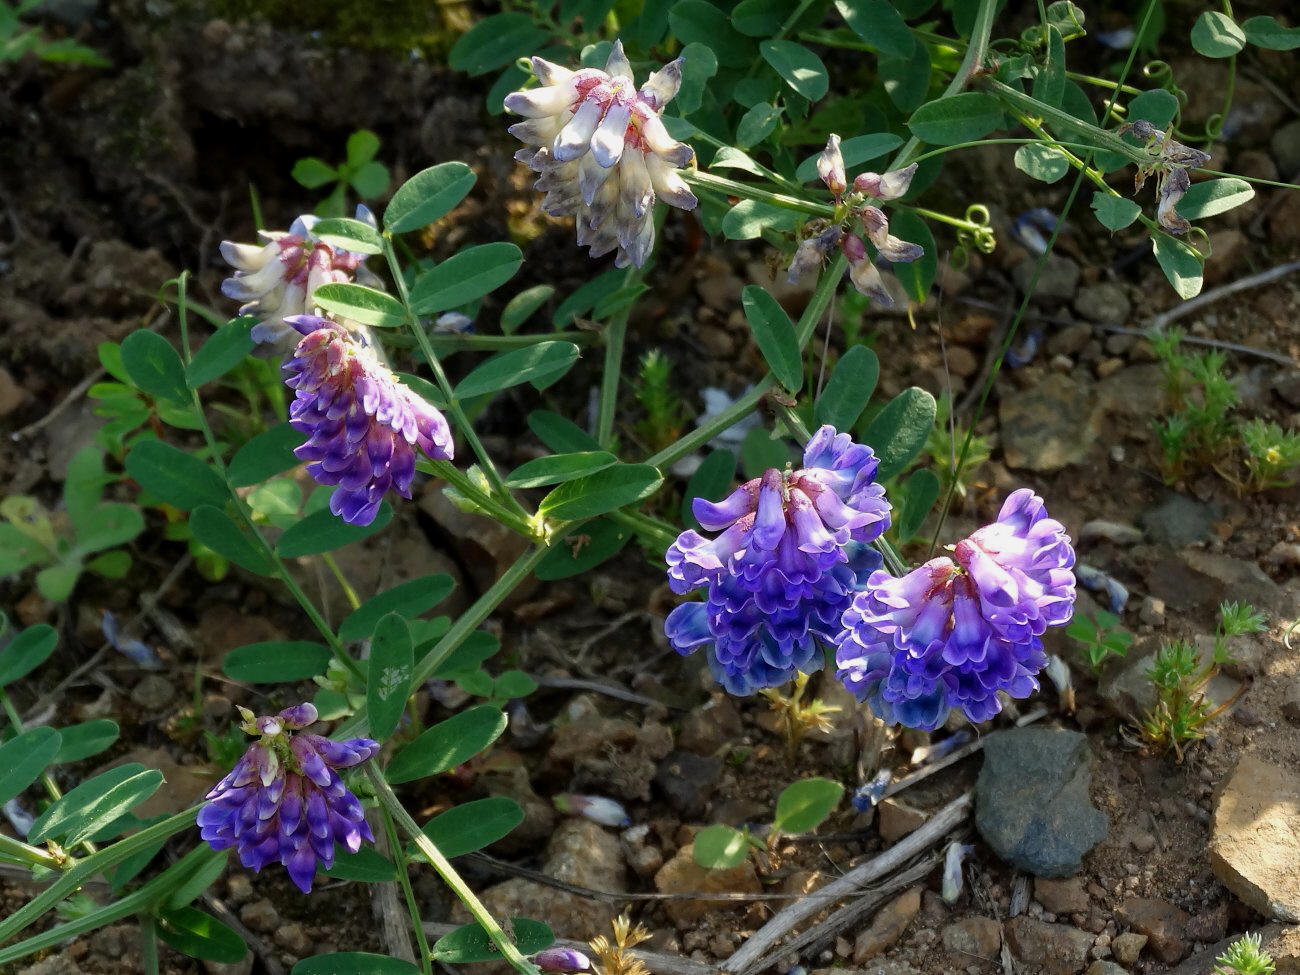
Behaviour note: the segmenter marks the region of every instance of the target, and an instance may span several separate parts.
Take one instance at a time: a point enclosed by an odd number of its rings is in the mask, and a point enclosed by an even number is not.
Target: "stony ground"
[[[731,871],[703,871],[691,859],[693,833],[708,823],[762,823],[791,779],[818,773],[852,784],[884,764],[901,777],[927,735],[888,735],[827,679],[818,691],[845,709],[790,757],[766,704],[716,695],[698,661],[672,655],[660,633],[671,600],[651,559],[631,549],[588,579],[527,587],[490,623],[503,635],[504,659],[543,683],[490,756],[406,795],[420,821],[467,798],[509,794],[526,809],[525,823],[485,858],[466,858],[461,867],[494,910],[546,919],[563,937],[593,938],[624,908],[654,933],[648,948],[714,966],[785,906],[904,839],[947,803],[974,789],[977,807],[958,832],[974,846],[960,899],[943,903],[937,869],[790,966],[867,973],[1208,973],[1219,941],[1265,925],[1282,972],[1300,972],[1300,750],[1300,659],[1285,638],[1300,613],[1300,490],[1239,497],[1212,471],[1170,489],[1158,477],[1151,422],[1163,407],[1155,354],[1133,331],[1175,302],[1137,236],[1103,234],[1083,209],[1059,243],[1016,345],[1023,366],[1003,370],[977,429],[994,447],[939,539],[947,542],[993,514],[1006,490],[1026,483],[1043,495],[1076,540],[1081,558],[1128,588],[1123,622],[1137,636],[1130,654],[1094,676],[1064,637],[1051,646],[1073,664],[1073,701],[1050,688],[975,733],[987,747],[859,815],[845,808],[810,839],[787,839]],[[312,48],[292,33],[204,16],[153,29],[142,7],[109,3],[87,23],[118,66],[103,76],[19,66],[0,85],[0,115],[18,124],[0,135],[0,151],[16,165],[0,179],[0,428],[0,477],[9,491],[55,499],[69,459],[98,423],[82,397],[43,424],[49,409],[96,369],[95,345],[153,320],[158,283],[188,266],[201,298],[222,309],[215,241],[252,233],[243,186],[256,182],[269,218],[285,220],[312,202],[285,177],[295,157],[341,145],[352,127],[374,127],[397,179],[435,161],[464,158],[481,173],[477,191],[430,242],[436,257],[462,244],[516,236],[527,257],[518,287],[545,281],[570,289],[591,273],[564,225],[545,222],[474,87],[418,62]],[[232,646],[302,634],[302,620],[282,594],[238,573],[214,586],[190,570],[169,579],[180,549],[154,532],[137,543],[138,572],[126,585],[86,581],[66,607],[44,603],[27,579],[0,581],[0,602],[24,623],[50,619],[66,636],[53,664],[15,691],[21,710],[61,723],[116,716],[125,730],[113,753],[60,771],[68,781],[129,759],[164,769],[168,782],[146,813],[184,808],[214,780],[200,732],[225,728],[232,705],[273,706],[281,700],[223,678],[219,660]],[[916,319],[879,315],[861,323],[881,358],[881,394],[915,384],[952,398],[966,423],[1034,258],[1009,233],[1014,215],[1033,206],[1060,207],[1066,190],[1028,183],[996,147],[966,156],[931,205],[957,212],[974,199],[993,202],[999,250],[943,277],[941,294]],[[735,299],[744,283],[763,283],[797,313],[808,293],[772,280],[766,247],[710,244],[688,221],[667,227],[669,262],[633,321],[634,351],[660,346],[677,362],[676,386],[739,391],[762,370]],[[390,892],[335,881],[305,900],[280,876],[231,870],[213,887],[207,907],[246,931],[255,952],[232,970],[164,953],[168,972],[285,972],[302,956],[335,949],[393,951]],[[1160,640],[1207,638],[1220,600],[1247,599],[1268,614],[1268,632],[1235,641],[1236,660],[1210,689],[1231,707],[1181,762],[1142,749],[1130,722],[1150,701],[1144,672]],[[452,614],[519,554],[506,534],[452,510],[432,484],[377,540],[341,553],[342,569],[363,594],[439,570],[459,579]],[[1235,351],[1228,362],[1245,414],[1300,427],[1300,275],[1216,303],[1180,322],[1194,339],[1237,343],[1288,361]],[[1271,178],[1300,175],[1295,63],[1270,56],[1244,66],[1223,169]],[[1251,204],[1212,222],[1211,288],[1297,256],[1300,196],[1267,189]],[[158,648],[166,669],[150,674],[111,654],[51,704],[41,694],[100,647],[102,610],[129,618],[157,593],[137,635]],[[108,975],[140,969],[133,926],[103,930],[17,972]],[[549,797],[564,791],[608,795],[626,804],[633,826],[620,831],[556,814]],[[507,399],[483,419],[490,448],[512,465],[537,449],[517,436],[530,401]],[[1176,65],[1202,118],[1223,84],[1200,63]],[[429,922],[460,920],[442,885],[420,874],[416,892]],[[306,559],[301,576],[337,621],[347,606],[325,569]],[[430,721],[459,705],[453,688],[428,688]],[[3,913],[33,892],[18,875],[4,875]],[[753,895],[746,902],[659,898],[686,893]],[[565,385],[595,382],[598,364],[586,361]],[[999,731],[1042,706],[1047,711],[1022,732]],[[576,413],[581,403],[550,399],[542,405]],[[1032,878],[1049,861],[1067,876]]]

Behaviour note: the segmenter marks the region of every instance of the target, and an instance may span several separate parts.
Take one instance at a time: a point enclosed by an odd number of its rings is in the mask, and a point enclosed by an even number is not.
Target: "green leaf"
[[[183,907],[158,914],[157,934],[162,940],[181,953],[194,958],[226,964],[236,964],[244,957],[248,950],[241,937],[237,932],[207,913],[192,907]]]
[[[69,461],[63,489],[64,504],[74,525],[83,524],[92,516],[102,499],[104,488],[111,479],[104,471],[102,452],[95,446],[86,446],[77,451]]]
[[[1141,212],[1141,206],[1128,198],[1113,196],[1103,191],[1099,190],[1094,193],[1091,206],[1099,222],[1113,232],[1123,229],[1133,223]]]
[[[410,178],[395,192],[384,213],[383,222],[386,229],[394,234],[403,233],[422,228],[444,216],[462,201],[476,181],[476,175],[465,163],[456,161],[439,164],[421,171]]]
[[[431,954],[435,961],[451,964],[497,961],[501,954],[478,923],[471,923],[446,934],[432,947]],[[554,936],[549,927],[540,922],[524,918],[513,918],[510,923],[517,949],[526,956],[537,953],[554,942]]]
[[[410,689],[414,660],[411,633],[406,621],[397,613],[391,612],[380,619],[372,637],[366,686],[367,696],[369,733],[372,737],[382,740],[391,735],[400,720]]]
[[[535,312],[555,294],[555,286],[547,284],[541,284],[526,289],[513,297],[507,304],[501,314],[500,324],[503,334],[512,334]]]
[[[710,81],[718,73],[718,59],[712,48],[703,43],[693,42],[686,45],[681,52],[682,62],[682,82],[674,103],[678,112],[687,115],[697,112],[702,106],[705,93]]]
[[[747,68],[752,60],[755,50],[753,41],[738,32],[732,25],[727,13],[705,0],[679,0],[669,11],[669,24],[672,32],[683,45],[697,43],[711,50],[716,56],[718,64],[728,67]],[[687,65],[691,62],[688,54]]]
[[[81,572],[81,565],[78,560],[49,567],[38,572],[35,580],[39,593],[49,601],[59,603],[67,600],[75,587]]]
[[[1014,154],[1014,163],[1016,167],[1034,179],[1050,184],[1059,181],[1069,170],[1069,163],[1060,151],[1049,146],[1040,144],[1021,145]]]
[[[792,834],[806,833],[812,831],[828,817],[837,805],[843,793],[843,785],[825,778],[815,777],[797,781],[784,789],[778,798],[773,825],[775,831]]]
[[[1203,260],[1199,253],[1186,244],[1165,233],[1153,235],[1153,247],[1157,261],[1170,284],[1178,295],[1185,300],[1195,297],[1201,291],[1203,284]]]
[[[935,421],[937,406],[935,399],[930,393],[918,387],[909,387],[892,399],[871,421],[860,439],[873,449],[880,461],[876,476],[877,482],[884,482],[902,472],[922,450]]]
[[[449,52],[448,63],[451,68],[474,76],[501,69],[522,56],[529,55],[541,49],[548,41],[548,33],[536,27],[531,16],[524,13],[509,12],[492,15],[480,21],[458,39]]]
[[[561,483],[605,469],[617,463],[617,457],[605,451],[585,451],[551,455],[529,461],[514,470],[506,477],[505,482],[509,487],[523,489],[533,488]]]
[[[942,146],[977,140],[1004,125],[1004,116],[1000,101],[985,92],[970,91],[943,97],[924,104],[912,114],[907,126],[914,136],[926,143]]]
[[[380,619],[390,613],[395,613],[404,619],[411,620],[435,606],[449,595],[454,587],[454,582],[450,575],[438,573],[407,581],[371,597],[345,619],[337,631],[341,641],[348,642],[363,640],[371,636]]]
[[[787,443],[780,439],[773,439],[769,432],[761,427],[754,427],[747,432],[741,445],[740,452],[742,470],[747,478],[760,477],[767,469],[782,469],[791,457]]]
[[[742,34],[752,37],[767,37],[775,35],[782,27],[796,6],[788,0],[742,0],[731,11],[731,24]]]
[[[1053,107],[1060,107],[1064,96],[1066,77],[1065,47],[1061,31],[1054,25],[1048,25],[1048,43],[1044,62],[1039,68],[1032,85],[1031,92],[1033,97]]]
[[[296,161],[291,171],[291,177],[302,186],[309,189],[315,189],[337,180],[339,176],[337,169],[316,157],[305,157]]]
[[[927,514],[939,495],[940,485],[938,477],[929,469],[922,468],[910,475],[903,486],[903,501],[897,515],[897,531],[899,543],[904,544],[913,538],[918,533]]]
[[[530,429],[549,449],[558,453],[569,453],[601,450],[601,444],[571,421],[551,411],[545,410],[535,410],[528,415],[527,422]]]
[[[912,33],[903,19],[888,0],[836,0],[836,8],[849,26],[863,42],[879,54],[899,58],[907,58],[911,56],[916,45]]]
[[[132,448],[125,461],[125,471],[145,490],[160,500],[188,512],[203,503],[222,508],[230,496],[225,483],[213,468],[195,456],[159,440],[141,440]]]
[[[874,391],[879,376],[879,361],[873,350],[864,345],[854,345],[848,349],[836,364],[821,394],[814,404],[814,421],[817,426],[829,424],[840,432],[851,431]]]
[[[739,169],[761,178],[767,178],[765,168],[748,154],[733,146],[724,146],[717,151],[709,165],[708,169]]]
[[[85,565],[86,570],[106,578],[115,580],[122,579],[130,569],[132,562],[130,553],[124,550],[115,550],[104,553],[89,560]]]
[[[319,221],[312,227],[312,233],[330,246],[368,255],[376,255],[383,253],[383,242],[379,231],[369,223],[357,219],[342,217],[336,217]]]
[[[534,693],[538,688],[538,683],[526,672],[518,670],[507,670],[496,678],[492,692],[492,698],[500,700],[509,700],[526,697]]]
[[[1218,11],[1204,11],[1198,18],[1192,28],[1190,36],[1192,47],[1199,53],[1208,58],[1227,58],[1240,52],[1245,46],[1247,35],[1228,15]]]
[[[488,705],[480,705],[459,713],[431,727],[395,754],[386,770],[387,781],[398,784],[443,773],[465,762],[492,744],[505,729],[508,720],[501,709]]]
[[[186,379],[189,387],[196,390],[205,384],[221,377],[241,363],[252,350],[253,344],[251,337],[252,319],[240,318],[228,322],[211,335],[197,351],[186,370]]]
[[[373,160],[365,163],[353,173],[350,181],[352,186],[360,197],[364,199],[373,199],[384,195],[389,185],[391,179],[388,169],[382,164]]]
[[[227,852],[198,847],[193,855],[194,869],[174,888],[166,894],[165,907],[169,910],[182,910],[197,897],[209,888],[224,871],[227,865]]]
[[[120,731],[118,724],[111,719],[97,719],[58,729],[61,740],[58,750],[51,764],[66,764],[78,761],[103,752],[117,741]]]
[[[891,264],[894,273],[912,300],[919,302],[924,302],[932,285],[937,267],[937,255],[934,239],[925,221],[914,212],[907,210],[894,210],[890,216],[890,232],[902,240],[920,245],[923,249],[923,255],[911,263]]]
[[[755,239],[761,236],[764,230],[785,231],[793,230],[804,218],[797,212],[773,206],[755,200],[743,199],[726,213],[722,221],[722,231],[727,238],[737,240]]]
[[[420,975],[421,970],[411,963],[384,955],[362,952],[336,952],[303,959],[292,968],[291,975]]]
[[[655,492],[663,482],[662,476],[655,467],[643,464],[619,464],[596,473],[561,484],[544,497],[538,506],[538,515],[552,522],[578,521],[599,516],[645,499]]]
[[[302,463],[292,451],[305,442],[306,436],[287,423],[280,423],[253,437],[238,450],[229,463],[227,473],[233,487],[249,487],[291,469]]]
[[[77,536],[73,554],[82,554],[98,551],[131,541],[144,530],[144,522],[141,513],[131,505],[109,502],[97,507],[81,520],[77,527]]]
[[[523,821],[523,811],[515,801],[502,795],[459,804],[436,816],[421,829],[424,835],[429,838],[444,856],[451,858],[479,850],[503,838]],[[424,861],[413,845],[410,850],[411,859]]]
[[[542,581],[552,581],[567,578],[587,572],[611,558],[620,551],[632,536],[632,531],[610,520],[602,519],[583,526],[581,531],[568,536],[548,551],[535,570],[536,577]]]
[[[1179,109],[1178,98],[1164,89],[1152,89],[1140,93],[1132,98],[1128,105],[1128,120],[1145,119],[1158,129],[1163,129],[1173,120]]]
[[[1218,178],[1192,184],[1175,207],[1178,213],[1190,220],[1196,220],[1220,214],[1244,204],[1254,198],[1255,192],[1248,182],[1236,178]]]
[[[779,382],[790,392],[797,393],[802,389],[804,379],[802,358],[793,324],[787,314],[775,298],[758,285],[747,285],[742,292],[742,307],[756,342],[766,362]]]
[[[702,529],[692,510],[692,500],[698,498],[710,501],[720,501],[729,493],[734,479],[736,467],[736,457],[730,450],[718,449],[707,454],[690,477],[685,490],[681,510],[683,522],[697,530]]]
[[[36,780],[49,765],[53,764],[61,745],[61,735],[50,727],[36,727],[27,730],[0,746],[0,804],[6,803],[17,796]]]
[[[162,336],[150,331],[138,330],[127,336],[121,346],[123,364],[133,384],[151,397],[170,401],[179,404],[190,404],[191,396],[186,380],[184,367],[178,354]]]
[[[461,251],[417,278],[411,290],[412,306],[418,314],[432,314],[463,306],[484,296],[513,277],[523,262],[522,252],[515,244],[498,242],[471,247]]]
[[[314,302],[327,311],[362,324],[377,327],[398,327],[406,323],[406,310],[399,300],[384,292],[361,285],[350,283],[329,283],[321,286],[314,292]]]
[[[693,841],[693,857],[696,864],[707,869],[729,869],[737,866],[746,860],[751,847],[744,833],[725,824],[716,824],[704,828],[697,833]]]
[[[603,273],[580,286],[556,308],[552,321],[553,326],[557,329],[567,328],[574,324],[576,319],[586,315],[601,301],[620,289],[626,281],[625,271],[617,270]]]
[[[221,510],[210,505],[200,505],[191,512],[189,527],[194,539],[230,561],[256,574],[270,576],[276,571],[260,545],[255,544],[240,526]]]
[[[322,644],[305,641],[267,641],[241,646],[228,652],[222,662],[222,670],[230,679],[250,684],[283,683],[305,680],[325,673],[331,656],[330,648]]]
[[[559,341],[547,341],[497,354],[473,369],[455,388],[454,393],[461,400],[503,390],[525,382],[546,384],[567,372],[578,358],[579,350],[574,343]]]
[[[0,688],[25,676],[48,659],[58,643],[58,633],[50,624],[40,623],[26,628],[13,637],[0,653]]]
[[[392,516],[392,507],[383,501],[372,523],[365,525],[350,525],[327,509],[323,509],[307,516],[284,532],[276,545],[276,552],[283,558],[293,558],[330,552],[369,537],[385,528]]]
[[[901,112],[911,113],[924,103],[929,92],[931,75],[931,60],[928,46],[918,42],[908,58],[879,57],[878,73],[886,93],[891,101]]]
[[[764,140],[776,129],[781,117],[781,110],[766,102],[760,102],[748,110],[737,125],[735,141],[739,148],[748,148]],[[716,158],[710,168],[717,168],[718,164]]]
[[[813,52],[799,43],[786,40],[763,40],[759,45],[761,55],[768,63],[797,93],[814,102],[819,100],[826,95],[829,85],[828,73],[821,59]]]
[[[841,153],[847,170],[884,156],[902,144],[903,138],[892,133],[884,132],[852,137],[841,142]],[[809,156],[802,161],[796,171],[796,179],[800,182],[808,182],[818,178],[816,164],[821,152]]]
[[[500,641],[492,634],[482,631],[475,631],[453,651],[435,670],[433,676],[442,679],[453,679],[470,672],[478,670],[481,665],[500,650]]]
[[[129,763],[96,776],[82,783],[49,806],[34,822],[28,834],[29,842],[38,843],[48,838],[60,840],[67,846],[75,845],[111,823],[153,794],[163,782],[162,772],[149,770],[139,763]]]
[[[373,132],[366,129],[359,129],[350,134],[346,143],[346,160],[353,168],[358,167],[373,159],[377,153],[380,145],[380,138]]]
[[[376,883],[396,881],[396,868],[395,864],[368,846],[362,846],[355,854],[336,844],[334,864],[322,874],[330,878],[357,882]]]
[[[1300,47],[1300,26],[1283,27],[1273,16],[1260,15],[1246,19],[1241,26],[1247,40],[1255,46],[1270,50],[1287,51]]]

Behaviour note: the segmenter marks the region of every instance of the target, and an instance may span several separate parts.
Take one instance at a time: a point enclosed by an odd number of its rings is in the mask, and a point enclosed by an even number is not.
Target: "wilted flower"
[[[258,231],[266,243],[261,245],[223,241],[219,247],[224,258],[237,272],[222,282],[221,289],[225,297],[245,302],[238,314],[254,316],[261,319],[251,332],[252,340],[262,343],[272,343],[292,333],[290,318],[314,311],[313,295],[320,285],[335,282],[350,282],[357,276],[374,283],[378,281],[362,266],[366,256],[324,243],[312,231],[319,218],[313,215],[303,215],[294,220],[288,231]],[[355,218],[376,227],[375,218],[368,208],[359,204]]]
[[[823,655],[818,640],[829,641],[838,629],[838,618],[867,573],[880,564],[880,556],[866,544],[880,536],[889,525],[889,505],[874,477],[878,462],[871,449],[826,425],[809,440],[799,471],[770,469],[717,503],[696,498],[691,509],[705,529],[721,533],[711,540],[692,530],[684,531],[666,552],[669,586],[678,594],[707,586],[706,600],[681,604],[666,618],[665,631],[674,649],[685,655],[704,645],[713,677],[732,694],[745,695],[820,669]]]
[[[358,766],[378,753],[380,744],[367,738],[338,742],[300,730],[317,721],[317,709],[308,702],[281,711],[278,715],[258,717],[241,706],[242,728],[248,734],[260,736],[231,770],[210,792],[196,819],[203,839],[218,851],[235,848],[243,865],[257,872],[270,862],[280,862],[303,893],[309,893],[319,863],[327,870],[334,861],[336,842],[355,854],[363,840],[374,842],[359,800],[349,791],[337,774],[338,769]]]
[[[839,135],[830,134],[825,150],[817,158],[817,173],[835,199],[837,222],[800,242],[787,272],[791,284],[805,273],[818,267],[834,246],[838,245],[849,264],[849,279],[859,292],[885,305],[892,305],[893,300],[863,240],[863,235],[875,249],[878,257],[891,263],[911,263],[923,254],[923,247],[890,235],[887,214],[869,200],[885,201],[897,199],[907,192],[917,168],[916,162],[901,169],[882,174],[867,172],[856,177],[849,193]]]
[[[884,721],[931,731],[943,723],[951,708],[960,708],[973,723],[990,719],[1001,710],[998,691],[1020,699],[1038,689],[1037,674],[1048,662],[1040,640],[1047,627],[1066,624],[1072,615],[1075,592],[1074,551],[1061,523],[1047,517],[1042,500],[1029,489],[1018,489],[1007,498],[996,520],[953,547],[953,557],[934,558],[899,579],[876,570],[845,612],[836,655],[841,680]]]
[[[880,802],[887,788],[892,782],[892,772],[887,768],[882,768],[870,781],[859,786],[852,794],[850,798],[850,803],[854,810],[860,813],[865,813]]]
[[[1176,211],[1176,205],[1190,186],[1190,178],[1184,168],[1173,168],[1166,172],[1160,179],[1158,190],[1157,219],[1160,225],[1171,234],[1182,235],[1190,229],[1190,222]]]
[[[969,742],[973,737],[967,729],[961,729],[941,741],[915,748],[910,756],[910,764],[919,765],[925,762],[941,760]]]
[[[285,383],[296,391],[290,410],[290,425],[310,438],[294,451],[299,458],[309,462],[307,470],[320,484],[339,485],[330,500],[330,510],[351,525],[371,524],[389,487],[409,499],[417,447],[432,459],[451,459],[453,452],[452,434],[442,414],[399,380],[361,336],[332,320],[306,315],[290,318],[289,324],[304,336],[282,368]]]
[[[1171,138],[1168,132],[1160,131],[1148,121],[1140,119],[1120,126],[1116,131],[1121,134],[1127,132],[1144,141],[1152,157],[1149,162],[1139,167],[1135,177],[1135,190],[1140,190],[1146,179],[1153,172],[1158,173],[1157,206],[1157,219],[1162,228],[1173,235],[1182,235],[1190,229],[1190,223],[1176,211],[1176,205],[1190,186],[1188,170],[1204,166],[1210,159],[1210,154],[1187,146]]]
[[[949,905],[955,904],[959,897],[963,886],[963,878],[962,863],[964,858],[974,851],[974,846],[951,841],[945,852],[944,865],[941,886],[941,896],[944,902]]]
[[[579,973],[591,971],[591,960],[583,953],[574,949],[559,947],[552,947],[543,950],[532,957],[533,961],[542,972],[553,973]]]
[[[676,207],[691,211],[698,202],[676,171],[692,162],[693,149],[671,137],[660,116],[665,106],[676,96],[681,83],[681,57],[655,72],[636,90],[630,64],[619,41],[615,41],[604,71],[585,67],[574,72],[535,56],[531,62],[541,87],[516,91],[504,99],[506,109],[527,119],[510,127],[510,132],[526,144],[514,157],[541,175],[534,187],[546,193],[541,208],[551,216],[576,216],[578,245],[589,247],[593,259],[617,250],[616,267],[642,266],[654,243],[653,205],[657,197]]]
[[[630,825],[631,819],[622,805],[616,801],[605,797],[574,794],[561,794],[553,797],[553,803],[557,810],[565,814],[579,815],[602,825],[620,828]]]

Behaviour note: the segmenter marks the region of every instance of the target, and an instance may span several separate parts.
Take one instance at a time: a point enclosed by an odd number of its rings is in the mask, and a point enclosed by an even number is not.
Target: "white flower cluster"
[[[654,240],[653,204],[656,197],[680,209],[692,210],[698,202],[677,171],[692,161],[693,149],[671,137],[659,115],[678,92],[682,80],[680,58],[653,73],[639,90],[635,87],[631,67],[620,42],[616,41],[604,70],[589,68],[572,71],[535,56],[531,65],[542,86],[514,92],[503,101],[508,110],[525,118],[508,130],[526,145],[514,157],[541,175],[534,187],[546,193],[541,207],[549,216],[576,216],[578,244],[589,247],[593,259],[617,250],[616,267],[641,266],[650,254]]]
[[[276,343],[287,336],[302,338],[286,319],[299,315],[315,313],[314,294],[321,285],[333,282],[350,282],[357,278],[373,286],[379,282],[363,265],[366,255],[325,244],[312,231],[319,218],[308,213],[294,220],[288,231],[258,231],[264,244],[243,244],[223,240],[220,246],[222,257],[237,271],[222,282],[221,290],[226,297],[246,303],[239,309],[239,315],[250,315],[261,319],[251,332],[253,340],[260,343]],[[375,217],[365,205],[357,205],[356,219],[377,227]]]

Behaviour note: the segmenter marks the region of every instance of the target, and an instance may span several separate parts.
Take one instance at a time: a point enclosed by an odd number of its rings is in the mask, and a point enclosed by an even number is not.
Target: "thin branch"
[[[1274,267],[1265,271],[1239,279],[1200,294],[1148,319],[1145,325],[1153,331],[1160,332],[1170,323],[1223,298],[1276,281],[1295,271],[1300,269],[1300,261],[1292,261]]]

